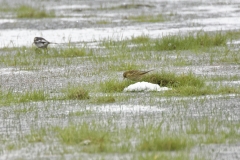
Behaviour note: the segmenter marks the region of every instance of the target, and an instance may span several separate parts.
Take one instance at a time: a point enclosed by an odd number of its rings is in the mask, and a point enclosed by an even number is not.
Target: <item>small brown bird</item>
[[[126,78],[134,81],[138,81],[141,80],[142,76],[149,72],[153,70],[154,69],[147,71],[132,70],[124,72],[123,74],[124,80]]]

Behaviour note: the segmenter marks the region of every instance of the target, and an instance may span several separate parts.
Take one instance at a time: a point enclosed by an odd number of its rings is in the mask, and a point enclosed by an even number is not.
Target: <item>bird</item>
[[[123,73],[123,77],[125,80],[125,78],[129,79],[133,81],[136,81],[141,80],[142,76],[151,71],[154,70],[154,69],[146,71],[132,70],[126,71]]]
[[[45,39],[41,37],[36,37],[35,36],[34,41],[33,43],[39,48],[47,49],[47,46],[50,44],[57,44],[55,43],[50,42]]]

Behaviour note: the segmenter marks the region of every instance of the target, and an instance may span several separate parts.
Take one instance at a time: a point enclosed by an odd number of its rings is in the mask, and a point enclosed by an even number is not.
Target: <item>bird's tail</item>
[[[53,42],[49,42],[49,44],[69,44],[67,43],[59,43]]]
[[[145,74],[154,70],[156,69],[150,69],[152,70],[144,71],[143,70],[143,74]]]

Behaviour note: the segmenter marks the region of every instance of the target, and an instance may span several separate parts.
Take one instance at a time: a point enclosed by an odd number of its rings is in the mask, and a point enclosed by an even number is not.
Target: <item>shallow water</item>
[[[121,8],[111,9],[111,7],[118,7],[130,3],[127,1],[120,3],[116,1],[96,1],[92,2],[84,1],[78,1],[70,2],[66,1],[52,2],[46,1],[40,2],[48,9],[54,9],[58,15],[67,16],[67,18],[39,19],[26,19],[6,18],[3,13],[1,14],[3,18],[0,21],[0,47],[27,46],[31,46],[34,37],[39,36],[44,37],[50,41],[59,43],[78,42],[88,42],[98,40],[102,40],[107,38],[114,39],[123,39],[144,34],[148,35],[155,38],[170,34],[201,30],[207,31],[226,30],[236,30],[240,29],[240,23],[239,19],[240,15],[240,10],[239,6],[240,2],[236,1],[199,1],[188,1],[149,1],[145,2],[139,1],[134,1],[135,4],[141,4],[141,7],[127,9]],[[162,14],[168,16],[168,21],[161,23],[143,23],[133,22],[127,19],[128,16],[140,14],[142,13],[147,14]],[[106,24],[97,24],[101,20],[106,20],[110,22]],[[32,2],[31,5],[36,5],[36,2]],[[51,3],[54,5],[46,5],[46,3]],[[146,7],[149,5],[153,7]],[[171,16],[168,14],[174,14]]]

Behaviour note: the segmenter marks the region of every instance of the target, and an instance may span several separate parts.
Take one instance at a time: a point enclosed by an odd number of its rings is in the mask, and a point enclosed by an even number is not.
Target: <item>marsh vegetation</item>
[[[1,157],[11,159],[40,159],[44,157],[55,159],[137,159],[144,160],[153,159],[200,160],[217,158],[211,155],[217,153],[222,146],[231,147],[235,149],[240,140],[239,130],[240,126],[239,111],[240,76],[239,68],[240,60],[239,47],[234,42],[240,39],[240,31],[201,31],[181,32],[154,37],[145,33],[141,35],[135,36],[113,38],[109,37],[91,42],[80,43],[69,41],[68,43],[50,46],[46,51],[27,46],[13,47],[6,46],[0,49],[0,64],[1,78],[0,83],[1,134],[0,139]],[[140,70],[155,69],[143,77],[142,81],[150,82],[173,89],[163,92],[123,92],[124,88],[136,82],[123,78],[123,71],[135,69]],[[157,14],[151,15],[145,12],[141,14],[132,15],[122,18],[132,24],[157,23],[163,23],[171,20],[169,14]],[[20,6],[16,12],[19,18],[51,18],[57,16],[48,9],[38,9],[27,6]],[[141,5],[132,3],[132,5],[103,6],[95,10],[87,9],[78,10],[73,12],[101,12],[146,8],[155,8],[151,5]],[[100,25],[114,25],[115,21],[101,19],[94,21]],[[173,18],[180,15],[172,14]]]

